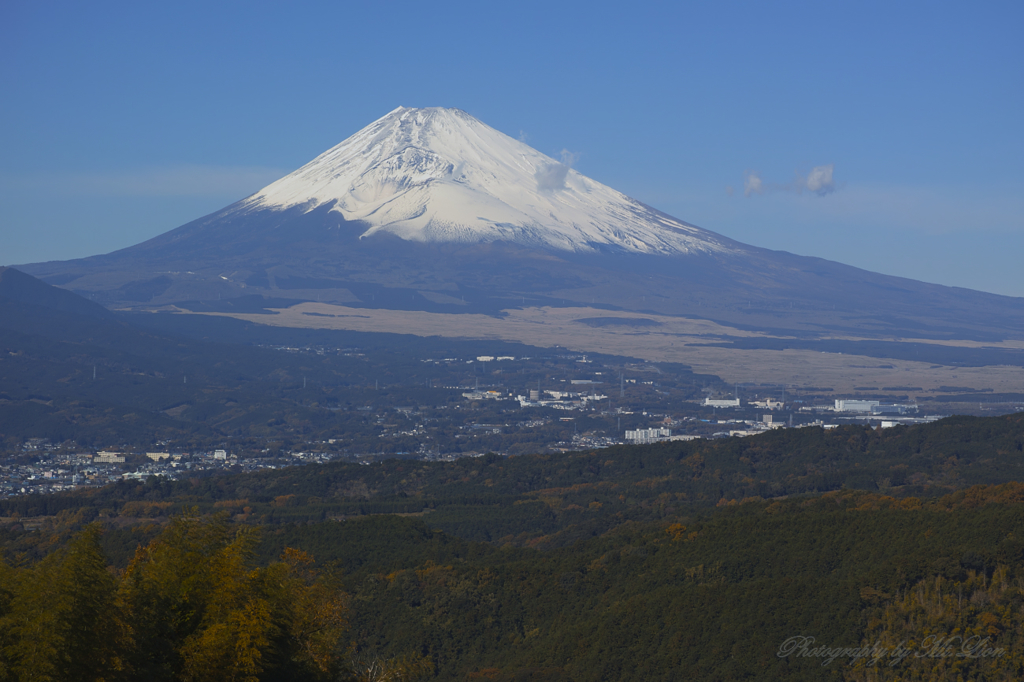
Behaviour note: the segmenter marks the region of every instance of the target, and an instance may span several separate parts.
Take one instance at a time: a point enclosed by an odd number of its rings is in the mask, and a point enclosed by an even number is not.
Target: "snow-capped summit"
[[[362,238],[384,231],[409,241],[474,243],[499,241],[578,252],[609,250],[668,255],[730,251],[729,241],[656,211],[571,169],[568,165],[551,158],[456,109],[399,107],[287,176],[270,185],[237,205],[243,211],[298,208],[308,212],[327,203],[347,221],[360,221],[368,226]]]

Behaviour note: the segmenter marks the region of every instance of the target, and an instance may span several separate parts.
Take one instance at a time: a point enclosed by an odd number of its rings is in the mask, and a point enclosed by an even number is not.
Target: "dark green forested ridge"
[[[430,680],[707,680],[1018,679],[1024,676],[1024,498],[1024,414],[992,418],[952,418],[912,428],[792,429],[744,439],[680,442],[541,456],[467,458],[452,462],[386,461],[370,465],[332,464],[177,482],[128,482],[84,493],[11,499],[2,506],[0,588],[4,667],[8,679],[26,679],[25,633],[36,632],[47,600],[79,593],[65,580],[73,547],[89,538],[90,573],[108,597],[91,609],[99,619],[119,598],[156,625],[175,612],[158,599],[191,563],[178,560],[177,569],[147,569],[146,590],[130,587],[142,564],[161,553],[182,523],[208,529],[206,556],[241,562],[246,571],[226,571],[224,600],[203,592],[197,604],[225,604],[176,634],[141,627],[136,620],[99,622],[117,646],[103,654],[129,672],[155,663],[138,652],[163,649],[167,679],[201,679],[194,661],[211,661],[209,670],[240,670],[254,680],[275,680],[286,644],[270,635],[302,624],[282,593],[265,588],[267,575],[289,575],[293,599],[329,598],[346,621],[327,657],[334,675],[354,674],[354,661],[380,661]],[[777,656],[782,642],[797,635],[834,647],[895,646],[917,648],[935,635],[976,637],[995,653],[981,658],[914,657],[870,668],[845,658],[824,666],[818,657]],[[217,632],[232,632],[246,618],[254,618],[266,636],[229,656]],[[90,642],[57,628],[49,641],[58,663]],[[334,592],[317,592],[298,557],[309,557]],[[117,628],[140,632],[141,650]],[[316,679],[319,674],[308,665],[293,679]],[[48,679],[74,679],[61,669]],[[96,566],[113,565],[103,580]]]
[[[75,571],[107,586],[88,594],[96,618],[105,618],[101,650],[127,674],[163,661],[168,679],[215,679],[195,672],[197,660],[215,671],[249,671],[253,680],[284,679],[276,662],[301,653],[273,653],[288,643],[272,634],[302,627],[301,616],[282,599],[333,604],[335,635],[347,644],[321,650],[331,666],[354,660],[423,661],[420,672],[438,680],[862,679],[856,665],[844,660],[823,668],[817,659],[777,657],[780,644],[792,635],[809,636],[832,646],[862,646],[866,638],[900,638],[915,647],[937,628],[983,633],[1001,653],[997,658],[960,661],[913,659],[892,670],[908,679],[938,679],[937,672],[962,673],[962,679],[1012,679],[1024,673],[1024,537],[1024,484],[978,486],[927,501],[849,490],[812,497],[748,502],[655,521],[625,523],[610,531],[549,551],[465,541],[431,529],[427,519],[382,515],[341,522],[289,524],[233,532],[223,522],[186,515],[159,532],[114,579],[95,567],[102,558],[96,525],[43,561],[0,570],[0,616],[7,627],[4,654],[10,679],[25,679],[24,629],[38,620],[46,598],[84,595],[79,585],[60,578]],[[221,622],[234,639],[246,621],[266,636],[231,655],[216,634]],[[46,641],[56,659],[90,642],[59,627]],[[164,634],[152,628],[193,602],[204,615]],[[199,570],[210,589],[181,592],[182,578]],[[290,596],[268,590],[265,575],[288,576]],[[320,587],[305,565],[343,581]],[[84,542],[89,551],[88,571],[74,554]],[[286,679],[322,679],[315,667]],[[160,601],[162,594],[185,594],[186,603]],[[60,671],[47,679],[99,679],[85,675],[73,677]],[[108,605],[125,605],[119,622]],[[133,532],[107,527],[106,536]]]
[[[952,585],[1009,565],[1019,577],[1024,547],[1012,532],[1023,520],[1019,485],[1006,499],[956,508],[950,500],[934,507],[895,504],[874,493],[841,493],[806,502],[758,502],[670,523],[628,525],[604,536],[545,553],[505,549],[477,559],[433,559],[386,574],[358,570],[348,579],[358,608],[355,623],[361,643],[369,647],[415,643],[431,654],[447,680],[492,668],[495,679],[515,679],[516,670],[543,670],[554,679],[624,679],[647,680],[702,679],[842,679],[852,673],[850,666],[834,665],[823,671],[818,661],[779,659],[775,651],[791,635],[808,635],[835,646],[858,646],[873,615],[914,587],[940,576]],[[1010,614],[1001,615],[1009,626],[999,632],[1001,646],[1020,648],[1020,592],[1018,587],[1016,630]],[[1001,660],[995,669],[1012,675],[1024,672],[1019,654],[1015,661]],[[986,621],[981,608],[964,616],[974,625]],[[288,541],[298,544],[307,527],[293,529]]]

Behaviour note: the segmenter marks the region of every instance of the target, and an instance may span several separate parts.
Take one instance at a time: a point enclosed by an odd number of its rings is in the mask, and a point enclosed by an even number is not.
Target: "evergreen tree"
[[[68,680],[107,682],[124,678],[127,671],[124,656],[130,645],[128,624],[121,617],[115,577],[111,573],[99,544],[100,528],[93,524],[69,543],[65,550],[56,552],[30,570],[24,571],[13,579],[16,591],[1,625],[8,639],[3,651],[4,666],[10,679],[26,682]]]

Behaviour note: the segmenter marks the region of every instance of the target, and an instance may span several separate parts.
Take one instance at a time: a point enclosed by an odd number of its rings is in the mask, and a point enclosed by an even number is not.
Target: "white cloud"
[[[539,191],[553,191],[565,188],[565,179],[571,167],[578,159],[579,155],[564,149],[560,153],[561,159],[561,163],[555,163],[540,169],[535,174],[535,178],[537,182]]]
[[[803,183],[807,190],[822,196],[836,191],[836,186],[833,178],[834,164],[829,164],[822,166],[818,166],[812,169],[805,181]]]
[[[765,190],[763,182],[760,177],[756,172],[748,172],[745,177],[744,182],[744,196],[750,197],[753,194],[763,194]]]
[[[749,171],[745,174],[744,183],[744,196],[748,197],[768,192],[789,192],[799,194],[808,191],[819,196],[824,196],[834,192],[838,189],[833,177],[834,169],[834,164],[815,166],[805,178],[797,172],[793,181],[789,183],[773,183],[765,182],[757,172]]]

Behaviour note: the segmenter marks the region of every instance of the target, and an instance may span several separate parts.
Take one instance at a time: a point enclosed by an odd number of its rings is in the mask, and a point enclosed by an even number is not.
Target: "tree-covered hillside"
[[[101,679],[71,672],[75,654],[104,632],[101,653],[129,678],[156,665],[166,679],[205,679],[197,667],[252,680],[277,680],[284,661],[299,661],[306,645],[283,637],[306,623],[292,605],[319,594],[339,608],[330,645],[319,642],[333,675],[371,675],[392,670],[437,680],[717,680],[1018,679],[1024,672],[1024,488],[1018,481],[1024,450],[1024,415],[986,419],[957,418],[911,428],[793,429],[745,439],[681,442],[542,456],[472,458],[449,462],[386,461],[371,465],[333,464],[175,482],[129,482],[81,493],[5,500],[0,535],[5,567],[0,569],[3,675],[26,681],[40,651],[30,647],[45,627],[49,679]],[[318,679],[316,670],[295,662],[288,679]],[[314,567],[334,592],[320,593]],[[192,596],[196,579],[210,585]]]
[[[179,516],[166,525],[149,524],[144,532],[92,525],[37,562],[14,553],[0,570],[5,679],[212,679],[293,680],[348,679],[360,661],[411,673],[405,677],[365,679],[512,680],[672,680],[1015,679],[1024,673],[1024,537],[1024,485],[1015,484],[979,486],[928,501],[853,490],[781,501],[754,501],[656,521],[626,522],[609,531],[548,551],[467,541],[431,528],[428,519],[381,515],[342,521],[233,528],[221,517]],[[985,648],[991,655],[972,658],[928,655],[936,637]],[[827,660],[786,644],[795,638],[879,657],[875,665],[848,652]],[[109,573],[102,547],[124,546],[130,536],[142,541],[125,568]],[[896,644],[916,655],[900,657]]]

